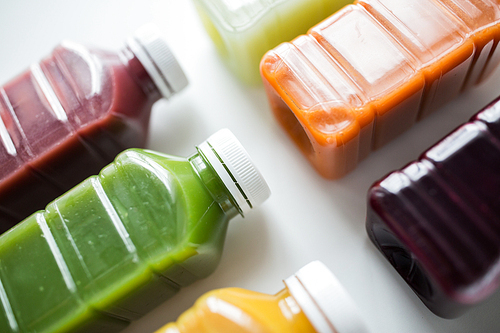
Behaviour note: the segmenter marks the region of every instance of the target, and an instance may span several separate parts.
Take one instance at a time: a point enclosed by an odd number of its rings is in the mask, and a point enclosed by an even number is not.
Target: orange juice
[[[261,72],[272,109],[278,121],[321,175],[327,178],[339,178],[354,169],[359,161],[366,157],[370,151],[380,147],[403,132],[419,119],[426,116],[460,93],[464,89],[483,80],[500,61],[497,48],[500,34],[500,0],[363,0],[347,6],[309,30],[308,34],[300,36],[269,51],[261,61]]]
[[[286,287],[274,295],[270,295],[237,288],[230,288],[215,290],[206,294],[199,299],[193,307],[180,316],[177,322],[168,324],[155,333],[194,333],[223,332],[246,333],[276,333],[281,332],[300,333],[334,333],[338,332],[349,333],[362,333],[367,332],[366,327],[358,317],[356,308],[352,300],[330,271],[320,262],[316,261],[307,265],[285,281]]]

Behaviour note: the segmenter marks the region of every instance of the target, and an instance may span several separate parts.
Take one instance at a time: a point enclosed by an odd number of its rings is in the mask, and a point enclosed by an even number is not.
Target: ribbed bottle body
[[[367,229],[371,239],[427,306],[438,315],[450,317],[460,314],[468,307],[483,300],[497,289],[499,283],[500,235],[500,133],[500,105],[498,99],[467,123],[460,127],[422,155],[420,159],[393,173],[377,183],[370,189],[368,199]]]
[[[363,0],[347,6],[289,43],[285,43],[268,52],[261,62],[261,72],[272,109],[278,121],[321,175],[328,178],[339,178],[351,171],[372,150],[379,148],[399,135],[415,123],[458,95],[462,90],[482,81],[498,64],[499,52],[497,46],[500,35],[500,7],[496,0],[404,0]]]
[[[218,52],[229,68],[239,79],[248,84],[257,84],[261,82],[259,72],[259,63],[265,52],[283,42],[291,39],[299,34],[303,34],[311,27],[352,1],[348,0],[273,0],[269,1],[255,0],[239,0],[235,1],[213,0],[196,0],[195,3],[205,28],[215,44]]]
[[[210,194],[188,160],[134,149],[121,154],[97,176],[92,176],[71,190],[0,237],[0,308],[0,331],[5,332],[118,332],[131,321],[140,317],[176,292],[180,288],[211,273],[219,261],[229,218]]]
[[[152,98],[141,88],[140,83],[134,76],[138,66],[132,67],[133,61],[123,59],[119,54],[86,48],[76,43],[66,42],[54,49],[51,55],[39,62],[32,65],[29,69],[0,88],[0,231],[5,231],[38,209],[42,209],[51,201],[90,175],[97,173],[125,148],[140,147],[145,144],[150,111],[153,103],[159,96]]]

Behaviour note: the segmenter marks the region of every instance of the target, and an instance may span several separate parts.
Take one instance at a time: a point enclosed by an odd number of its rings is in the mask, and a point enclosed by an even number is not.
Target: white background
[[[500,292],[456,320],[440,319],[428,311],[367,238],[365,230],[366,194],[370,185],[388,173],[417,158],[420,153],[471,116],[500,93],[500,72],[483,85],[463,95],[420,123],[391,143],[373,153],[353,172],[342,180],[328,181],[317,175],[277,124],[271,115],[263,87],[246,87],[235,79],[220,60],[211,41],[201,25],[192,3],[187,0],[90,0],[84,1],[42,0],[0,0],[0,83],[4,83],[47,54],[64,38],[113,50],[121,48],[125,39],[143,24],[153,21],[158,25],[190,78],[190,86],[172,100],[158,102],[153,111],[149,148],[174,155],[187,156],[194,152],[194,146],[219,129],[225,127],[231,129],[247,149],[270,185],[272,192],[270,199],[244,219],[237,217],[231,223],[221,264],[213,275],[186,288],[127,329],[126,333],[150,332],[175,319],[206,291],[224,287],[240,287],[272,294],[283,288],[282,280],[312,260],[320,259],[333,271],[357,303],[361,314],[372,332],[500,332]]]

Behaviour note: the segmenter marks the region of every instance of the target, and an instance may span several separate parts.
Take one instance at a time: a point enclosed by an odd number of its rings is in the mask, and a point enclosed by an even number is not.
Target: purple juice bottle
[[[368,192],[367,230],[369,237],[428,308],[439,316],[449,318],[458,316],[468,308],[490,296],[498,288],[500,281],[500,97],[477,114],[467,123],[461,126],[424,153],[418,160],[376,182]]]
[[[187,80],[181,68],[163,40],[152,26],[146,26],[138,31],[119,52],[111,52],[87,47],[71,42],[64,42],[55,48],[51,54],[0,88],[0,232],[5,231],[35,211],[43,208],[52,200],[111,162],[118,153],[127,148],[144,146],[147,137],[150,114],[153,103],[163,97],[169,98],[187,86]]]

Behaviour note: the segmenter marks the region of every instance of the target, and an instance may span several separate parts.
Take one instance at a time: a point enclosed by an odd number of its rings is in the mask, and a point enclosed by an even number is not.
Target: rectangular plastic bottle
[[[248,84],[256,84],[261,83],[259,72],[259,63],[265,52],[283,42],[291,39],[300,34],[305,33],[308,29],[344,6],[352,2],[352,0],[218,0],[193,0],[207,31],[215,44],[218,52],[228,66],[239,79]]]
[[[424,153],[419,160],[411,163],[402,169],[392,173],[373,185],[368,194],[367,230],[370,238],[428,308],[438,315],[445,317],[455,317],[495,292],[500,282],[500,99],[497,99],[471,119]]]
[[[457,95],[464,89],[483,80],[499,64],[500,16],[500,0],[361,0],[344,8],[289,43],[282,44],[266,54],[261,63],[261,72],[272,109],[278,121],[318,172],[326,178],[339,178],[351,171],[372,150],[377,149],[403,132],[417,121]]]
[[[89,176],[95,174],[125,148],[144,146],[147,136],[149,119],[152,105],[162,96],[168,98],[183,88],[188,82],[164,41],[150,28],[144,28],[128,41],[127,46],[118,53],[89,48],[70,42],[64,42],[55,48],[52,54],[38,63],[32,65],[29,69],[0,88],[0,233],[6,230]]]
[[[37,212],[0,237],[0,333],[54,332],[118,332],[131,321],[140,317],[183,287],[210,274],[219,262],[229,220],[259,205],[269,196],[269,189],[242,146],[228,130],[221,130],[197,147],[198,152],[188,158],[181,158],[138,149],[130,149],[121,154],[97,176],[92,176],[48,205],[44,211]]]
[[[208,293],[199,298],[195,305],[180,316],[177,322],[168,324],[155,333],[203,333],[220,332],[243,333],[334,333],[338,332],[347,333],[367,333],[368,331],[360,318],[354,302],[333,274],[321,262],[315,261],[305,266],[296,273],[284,281],[286,287],[275,295],[270,295],[237,288],[230,288],[215,290]]]

